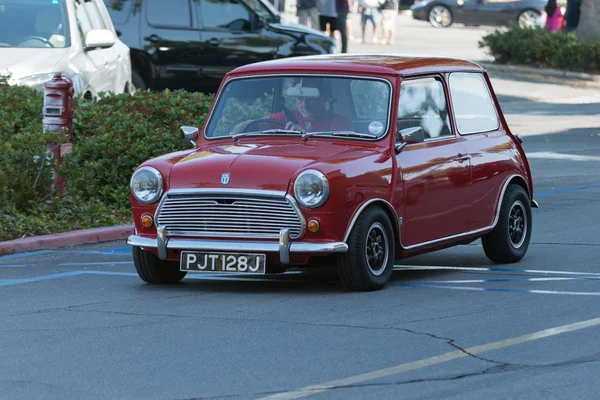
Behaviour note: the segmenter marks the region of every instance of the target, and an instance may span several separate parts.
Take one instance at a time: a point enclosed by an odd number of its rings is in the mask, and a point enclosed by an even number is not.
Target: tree
[[[580,39],[600,39],[600,0],[582,0],[579,24],[577,30],[577,34]]]

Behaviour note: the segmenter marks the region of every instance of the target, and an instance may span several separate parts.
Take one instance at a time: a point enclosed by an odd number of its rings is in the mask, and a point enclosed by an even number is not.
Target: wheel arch
[[[400,237],[400,229],[399,218],[394,208],[387,200],[379,198],[375,198],[366,201],[360,206],[354,214],[346,230],[343,242],[346,243],[359,216],[371,207],[378,206],[382,208],[390,220],[393,230],[395,244],[397,249],[402,248]]]
[[[497,225],[500,215],[501,208],[502,202],[506,194],[509,185],[514,184],[520,186],[524,189],[527,194],[529,198],[530,204],[532,203],[531,193],[529,187],[525,178],[520,175],[516,174],[510,176],[505,182],[502,189],[501,193],[497,201],[495,208],[495,217],[493,223],[491,227],[493,229]]]

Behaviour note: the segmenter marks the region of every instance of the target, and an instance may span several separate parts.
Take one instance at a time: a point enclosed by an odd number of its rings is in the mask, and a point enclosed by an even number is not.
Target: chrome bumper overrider
[[[159,259],[167,259],[167,249],[207,251],[213,251],[224,252],[228,251],[243,252],[265,252],[273,253],[278,252],[280,255],[280,262],[283,264],[289,264],[289,253],[340,253],[347,252],[348,248],[347,244],[343,242],[313,243],[307,242],[290,242],[289,236],[289,232],[286,228],[280,232],[279,242],[251,241],[234,241],[168,238],[164,230],[159,227],[157,230],[158,234],[156,239],[142,237],[135,235],[130,236],[127,241],[128,245],[147,248],[158,248]]]

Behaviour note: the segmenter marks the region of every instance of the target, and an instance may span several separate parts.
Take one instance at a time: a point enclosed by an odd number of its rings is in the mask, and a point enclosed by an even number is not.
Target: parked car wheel
[[[383,288],[389,280],[392,273],[395,255],[395,240],[392,225],[386,213],[380,207],[371,207],[366,210],[358,217],[347,242],[349,248],[347,252],[339,256],[337,264],[339,276],[344,286],[350,290],[377,290]]]
[[[488,258],[494,262],[499,263],[513,263],[522,259],[527,251],[529,244],[532,230],[531,205],[529,197],[524,189],[518,185],[511,184],[507,189],[501,204],[501,208],[498,221],[493,231],[482,238],[483,248]]]
[[[143,79],[140,74],[136,71],[132,71],[132,83],[134,87],[134,91],[138,89],[142,91],[146,91],[147,87]]]
[[[448,27],[453,23],[453,18],[450,10],[446,6],[440,5],[435,5],[429,10],[428,19],[432,26],[437,28],[442,27]]]
[[[184,278],[187,272],[179,270],[179,266],[178,262],[171,262],[161,260],[153,254],[138,247],[133,247],[132,249],[135,268],[138,274],[142,280],[150,284],[170,284],[178,282]]]
[[[540,13],[534,10],[526,10],[520,13],[517,20],[518,24],[521,28],[534,28],[539,26]]]

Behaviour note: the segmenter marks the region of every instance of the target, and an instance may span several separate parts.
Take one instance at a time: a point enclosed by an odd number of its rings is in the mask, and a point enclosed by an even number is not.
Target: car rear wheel
[[[380,207],[371,207],[364,211],[358,218],[348,239],[348,252],[339,256],[337,262],[338,273],[343,284],[347,289],[364,291],[381,289],[389,282],[392,273],[395,255],[395,240],[392,225],[386,213]]]
[[[497,263],[513,263],[522,259],[527,251],[529,244],[532,230],[531,205],[530,199],[526,192],[521,186],[512,184],[508,187],[502,201],[499,218],[493,231],[482,238],[482,242],[485,253],[490,260]]]
[[[517,22],[521,28],[534,28],[539,26],[540,13],[534,10],[525,10],[519,14]]]
[[[434,5],[429,11],[428,19],[431,25],[437,28],[442,27],[448,27],[452,24],[453,20],[452,15],[450,11],[446,6],[440,5]]]
[[[134,247],[132,249],[135,268],[138,274],[142,280],[150,284],[172,284],[180,281],[186,276],[187,272],[179,270],[179,263],[177,262],[163,261],[153,254],[138,247]]]

